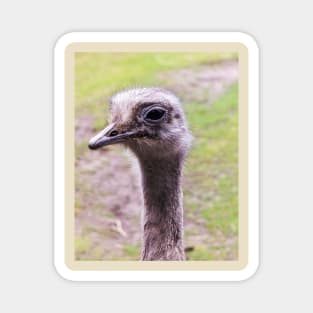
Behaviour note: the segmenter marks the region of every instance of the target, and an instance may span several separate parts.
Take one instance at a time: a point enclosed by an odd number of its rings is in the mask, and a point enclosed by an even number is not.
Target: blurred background
[[[137,86],[158,86],[169,89],[179,96],[183,104],[190,128],[195,139],[184,169],[183,187],[184,191],[184,218],[186,255],[188,260],[236,260],[238,253],[238,80],[238,59],[236,53],[76,53],[75,62],[75,227],[75,251],[77,260],[139,260],[141,244],[140,217],[142,206],[138,174],[132,163],[126,150],[118,145],[106,147],[92,152],[87,147],[89,139],[106,125],[107,109],[107,100],[114,93],[122,89]]]

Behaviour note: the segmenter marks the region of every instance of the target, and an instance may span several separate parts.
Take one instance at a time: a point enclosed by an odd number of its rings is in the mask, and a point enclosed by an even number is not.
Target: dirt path
[[[165,72],[160,75],[160,79],[163,80],[170,89],[181,96],[184,102],[199,102],[211,104],[217,100],[222,95],[223,95],[228,88],[238,80],[238,61],[232,60],[205,66],[201,65],[194,68],[187,68],[175,71]]]
[[[126,255],[128,259],[138,259],[140,247],[140,216],[142,208],[142,202],[137,170],[123,148],[118,146],[114,146],[95,151],[90,151],[86,149],[88,141],[96,132],[91,128],[95,121],[89,116],[80,116],[76,121],[76,214],[75,229],[77,241],[76,250],[76,258],[97,260],[108,259],[122,259]],[[238,65],[236,61],[230,61],[218,64],[208,65],[162,73],[160,77],[167,87],[175,92],[186,102],[204,102],[210,104],[220,97],[238,78]],[[201,217],[189,216],[187,211],[185,215],[185,231],[189,234],[186,245],[214,245],[214,238],[209,234]]]
[[[90,247],[85,251],[78,252],[77,258],[94,258],[96,253],[96,258],[101,258],[107,255],[113,258],[120,258],[123,254],[123,247],[128,245],[133,246],[139,245],[140,239],[140,214],[142,206],[142,201],[140,195],[138,176],[123,148],[115,146],[95,151],[88,150],[76,159],[76,168],[79,174],[76,177],[76,200],[78,200],[79,206],[76,210],[76,236],[85,238],[87,236],[89,239]],[[90,117],[82,117],[77,120],[76,133],[76,143],[83,145],[87,143],[94,133],[91,126],[94,123]]]

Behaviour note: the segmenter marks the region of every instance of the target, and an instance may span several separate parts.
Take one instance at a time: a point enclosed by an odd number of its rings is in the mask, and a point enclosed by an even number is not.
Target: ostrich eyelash
[[[154,123],[159,122],[163,120],[167,112],[167,110],[162,107],[158,106],[154,106],[148,108],[142,112],[142,116],[145,121],[149,123]]]

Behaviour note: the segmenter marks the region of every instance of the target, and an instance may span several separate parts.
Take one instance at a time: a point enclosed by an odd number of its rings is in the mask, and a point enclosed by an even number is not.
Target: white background
[[[309,1],[288,2],[284,1],[267,2],[239,1],[188,1],[188,6],[181,1],[133,1],[123,2],[115,0],[111,3],[106,1],[24,1],[2,2],[0,9],[0,142],[1,146],[0,173],[0,246],[1,250],[0,277],[1,294],[0,311],[5,312],[180,312],[283,312],[312,312],[313,245],[312,240],[313,202],[312,198],[313,140],[313,109],[312,90],[313,70],[312,9]],[[261,57],[261,266],[256,275],[248,281],[236,283],[76,283],[65,281],[57,275],[53,267],[53,199],[52,195],[53,153],[52,138],[53,86],[53,46],[58,37],[65,32],[83,30],[138,30],[243,31],[253,35],[259,44]]]

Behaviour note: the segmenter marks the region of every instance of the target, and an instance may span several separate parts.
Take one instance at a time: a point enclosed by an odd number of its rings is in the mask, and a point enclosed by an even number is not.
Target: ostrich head
[[[120,143],[130,148],[136,154],[139,159],[148,157],[153,158],[171,157],[171,155],[178,155],[184,158],[191,142],[191,138],[180,102],[174,94],[167,90],[159,88],[137,88],[126,90],[118,93],[111,98],[110,103],[109,125],[89,141],[89,149],[97,149],[103,146]]]
[[[188,130],[183,110],[177,97],[169,91],[159,88],[137,88],[120,92],[112,97],[110,103],[109,125],[89,141],[89,149],[97,149],[103,146],[120,143],[131,149],[138,158],[142,176],[142,186],[145,206],[144,210],[142,227],[143,231],[143,241],[142,260],[184,260],[183,237],[183,214],[181,180],[182,166],[191,141],[191,136]]]

